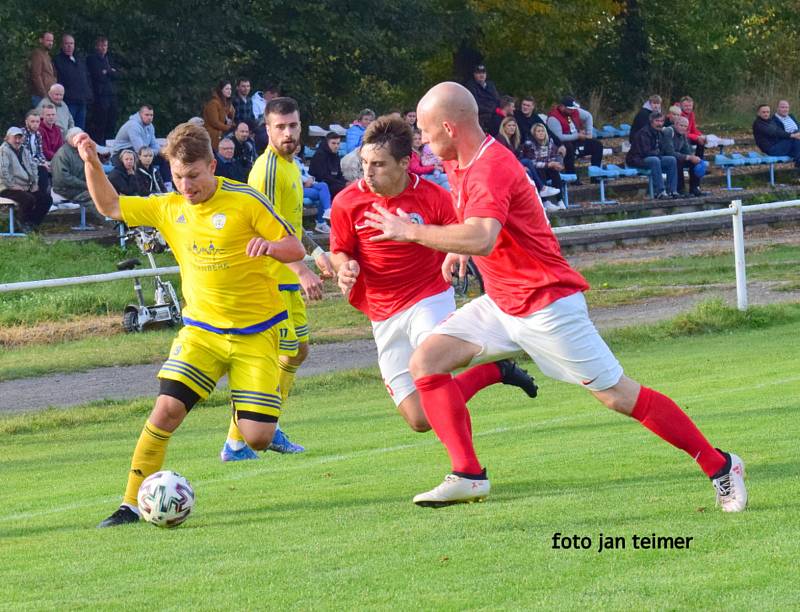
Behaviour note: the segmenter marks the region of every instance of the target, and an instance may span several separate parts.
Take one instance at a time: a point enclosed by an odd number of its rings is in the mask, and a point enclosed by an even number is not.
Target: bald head
[[[425,94],[418,104],[418,113],[428,113],[435,121],[445,121],[459,125],[467,125],[478,122],[478,109],[476,101],[470,92],[460,84],[453,82],[444,82],[436,85]]]
[[[445,160],[462,159],[473,149],[479,146],[485,137],[478,121],[478,106],[472,94],[463,86],[454,82],[444,82],[438,84],[429,90],[418,103],[417,112],[418,127],[422,132],[423,142],[427,142],[435,154]]]

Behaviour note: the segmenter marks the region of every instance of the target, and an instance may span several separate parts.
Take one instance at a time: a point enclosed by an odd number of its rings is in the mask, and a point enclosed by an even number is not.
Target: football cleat
[[[126,505],[122,505],[111,515],[100,523],[98,524],[97,528],[103,528],[135,523],[139,523],[140,517],[136,512]]]
[[[413,499],[413,503],[419,506],[437,508],[462,503],[482,502],[488,495],[491,488],[484,469],[481,479],[471,479],[452,474],[448,474],[440,485],[429,491],[416,495]]]
[[[283,431],[278,427],[276,430],[271,443],[268,447],[267,450],[283,454],[297,454],[305,451],[305,447],[291,442]]]
[[[712,479],[712,483],[716,491],[716,502],[721,508],[723,512],[738,512],[742,511],[746,508],[748,501],[748,496],[744,481],[745,474],[745,470],[743,462],[740,457],[732,453],[725,453],[721,450],[728,460],[727,470],[724,474]]]
[[[224,462],[258,459],[259,458],[258,454],[247,445],[244,446],[240,449],[236,450],[232,449],[226,441],[220,453],[220,459]]]
[[[519,387],[531,398],[535,398],[538,392],[538,388],[532,376],[522,369],[512,360],[506,359],[496,362],[501,374],[501,381],[505,384]]]

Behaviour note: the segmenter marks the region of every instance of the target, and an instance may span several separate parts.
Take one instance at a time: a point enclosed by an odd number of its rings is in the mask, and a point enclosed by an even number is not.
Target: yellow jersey
[[[258,157],[251,170],[248,179],[248,184],[264,194],[274,206],[277,213],[292,225],[297,232],[302,231],[303,205],[303,187],[300,169],[293,160],[287,160],[278,154],[270,143],[264,154]],[[278,280],[281,289],[300,290],[299,280],[296,274],[280,262],[272,260],[270,266],[270,270]]]
[[[217,177],[217,188],[210,200],[193,205],[177,193],[146,197],[119,197],[123,221],[130,226],[151,226],[158,229],[169,245],[180,267],[183,297],[186,303],[183,309],[184,323],[218,333],[249,334],[261,332],[286,319],[286,308],[271,270],[276,260],[269,257],[248,257],[245,247],[253,237],[260,236],[269,241],[276,241],[295,233],[294,228],[277,214],[269,201],[263,194],[244,184]]]

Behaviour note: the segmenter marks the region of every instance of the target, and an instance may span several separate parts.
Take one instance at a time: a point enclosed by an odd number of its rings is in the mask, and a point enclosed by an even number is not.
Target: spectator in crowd
[[[199,127],[204,127],[205,123],[202,117],[194,116],[187,120],[187,123],[198,126]]]
[[[563,157],[559,152],[559,148],[550,136],[546,127],[543,123],[536,123],[532,129],[532,142],[528,154],[539,176],[549,182],[555,193],[543,189],[539,190],[542,197],[548,197],[549,192],[555,195],[563,191],[563,184],[560,174],[564,169]],[[566,208],[564,201],[560,199],[554,204],[547,199],[544,203],[546,211],[562,210]]]
[[[650,116],[649,125],[638,132],[631,144],[631,148],[626,157],[626,164],[631,167],[650,169],[655,198],[659,200],[677,197],[677,161],[674,156],[665,154],[666,147],[663,134],[664,116],[659,112],[653,112]],[[668,183],[665,187],[662,173],[666,173]]]
[[[358,147],[341,158],[340,164],[342,175],[347,185],[362,178],[363,178],[363,170],[361,158],[361,147]]]
[[[215,175],[246,183],[247,181],[248,173],[244,168],[239,160],[234,157],[235,147],[233,140],[227,137],[220,140],[217,146]]]
[[[250,126],[256,125],[256,118],[253,109],[252,95],[250,95],[251,85],[249,78],[239,77],[236,82],[236,92],[233,98],[232,102],[234,109],[234,122],[236,126],[243,122]]]
[[[346,132],[346,150],[349,152],[361,146],[363,135],[368,125],[374,121],[376,116],[374,111],[365,107],[359,114],[358,119],[353,122]]]
[[[417,119],[416,114],[416,110],[410,109],[412,110],[406,110],[402,113],[402,117],[407,124],[413,129],[416,129],[416,121]]]
[[[414,128],[412,130],[412,146],[410,159],[408,169],[410,173],[418,175],[425,179],[435,183],[449,191],[450,189],[448,179],[440,160],[434,156],[432,160],[429,156],[423,163],[424,150],[423,152],[421,130]]]
[[[774,119],[782,125],[785,132],[791,135],[799,131],[800,127],[796,118],[790,112],[790,105],[788,101],[784,100],[780,100],[777,105]]]
[[[335,132],[328,132],[324,140],[320,143],[311,160],[309,171],[312,176],[318,181],[326,183],[330,191],[332,197],[334,197],[348,184],[342,173],[341,162],[338,154],[341,142],[341,137]]]
[[[635,133],[641,129],[649,125],[649,117],[652,112],[661,112],[662,98],[658,94],[653,94],[647,100],[634,118],[632,124],[629,139],[632,142]]]
[[[158,165],[154,163],[155,155],[154,151],[149,147],[145,146],[140,149],[138,153],[137,175],[139,182],[139,191],[141,195],[146,196],[153,194],[159,194],[166,193],[167,190]]]
[[[248,123],[244,122],[238,123],[234,132],[233,141],[235,147],[234,158],[239,161],[248,175],[254,164],[258,156],[255,144],[250,135],[250,129]]]
[[[233,127],[234,109],[231,101],[232,87],[230,82],[224,80],[219,82],[217,86],[212,92],[211,99],[204,105],[203,112],[204,127],[209,134],[212,143],[212,147],[216,150],[221,138]]]
[[[20,226],[23,232],[28,233],[38,226],[46,215],[52,203],[48,192],[43,192],[38,189],[38,174],[37,167],[27,149],[23,146],[24,130],[17,127],[12,127],[7,130],[4,142],[0,147],[0,196],[13,200],[17,205],[19,212]]]
[[[667,116],[665,120],[665,127],[672,127],[676,123],[678,118],[682,117],[682,111],[679,105],[673,105],[669,107]]]
[[[501,96],[500,105],[496,110],[491,122],[491,128],[489,133],[493,136],[497,136],[501,131],[501,125],[506,118],[510,117],[514,117],[516,100],[511,96]],[[516,126],[516,120],[514,122]]]
[[[467,81],[465,85],[477,102],[479,115],[479,122],[482,128],[485,132],[490,133],[493,127],[493,121],[497,111],[501,105],[501,100],[497,89],[493,82],[487,79],[487,73],[485,65],[479,64],[474,67],[472,78]]]
[[[87,57],[86,63],[91,79],[93,99],[89,121],[89,133],[94,141],[102,145],[113,135],[116,129],[118,114],[117,98],[114,83],[119,75],[119,70],[112,65],[108,52],[109,45],[108,38],[104,36],[98,36],[95,43],[95,52]]]
[[[302,145],[299,144],[295,152],[294,161],[300,170],[303,187],[303,197],[309,199],[316,208],[315,227],[315,232],[327,234],[330,233],[330,227],[327,222],[330,218],[330,212],[332,199],[328,185],[324,182],[318,181],[311,175],[300,157],[302,150]]]
[[[497,141],[510,150],[518,159],[521,155],[522,149],[522,140],[516,120],[513,116],[507,116],[500,122],[496,136]]]
[[[36,110],[41,111],[45,105],[51,105],[55,108],[56,114],[56,123],[61,131],[62,139],[65,138],[68,130],[75,126],[75,122],[67,104],[64,101],[64,88],[60,83],[55,83],[50,88],[47,95],[37,105]]]
[[[158,155],[160,151],[160,146],[156,138],[153,124],[154,116],[154,108],[148,104],[143,104],[136,113],[131,114],[128,121],[124,123],[116,134],[113,152],[115,157],[123,150],[130,150],[137,151],[146,146],[151,148]]]
[[[592,165],[600,166],[602,161],[603,147],[599,140],[592,138],[593,119],[591,114],[580,107],[573,97],[567,96],[552,108],[547,120],[547,126],[550,131],[566,149],[564,160],[565,172],[575,174],[575,158],[590,156]],[[580,180],[575,183],[580,185]]]
[[[60,127],[56,123],[57,118],[55,105],[47,103],[41,108],[42,120],[39,127],[39,132],[42,138],[42,148],[46,160],[50,162],[58,149],[64,144],[63,137]]]
[[[25,124],[23,141],[23,145],[30,155],[33,162],[36,165],[38,174],[38,189],[44,193],[49,193],[50,189],[50,164],[44,153],[42,136],[39,130],[41,123],[41,118],[38,112],[34,110],[29,110],[25,117]]]
[[[771,110],[769,105],[763,104],[757,108],[757,116],[752,127],[754,138],[757,145],[766,155],[777,156],[789,155],[795,162],[795,166],[800,168],[800,131],[790,134],[786,131],[782,122],[771,116]]]
[[[520,107],[514,112],[514,116],[517,122],[518,128],[523,141],[531,140],[532,134],[532,128],[537,124],[545,125],[545,123],[539,115],[535,112],[536,108],[536,104],[535,99],[531,96],[525,96],[520,101]],[[551,133],[550,139],[555,140],[557,147],[561,143],[554,139]]]
[[[707,163],[694,153],[693,148],[688,140],[689,120],[681,116],[676,118],[673,126],[663,128],[664,155],[673,155],[677,161],[677,193],[682,196],[687,195],[691,197],[702,197],[710,194],[700,190],[700,181],[706,170]],[[688,195],[684,193],[685,180],[684,175],[684,168],[689,170],[690,183]]]
[[[682,115],[689,120],[689,125],[688,138],[691,144],[696,145],[695,154],[702,159],[704,155],[704,151],[706,142],[706,136],[702,133],[697,125],[694,110],[694,100],[688,95],[680,98],[680,106],[682,111]]]
[[[54,192],[64,198],[71,201],[87,207],[88,210],[95,210],[90,205],[92,201],[87,186],[83,162],[74,143],[75,137],[84,131],[78,127],[73,127],[67,133],[65,144],[56,153],[52,160],[51,165]]]
[[[108,175],[109,180],[119,195],[133,196],[146,195],[141,193],[141,186],[138,174],[136,168],[136,154],[131,150],[124,150],[119,155],[113,169]]]
[[[54,36],[52,32],[44,32],[39,39],[39,46],[32,51],[29,61],[29,86],[32,99],[32,106],[36,107],[47,94],[51,86],[57,82],[55,67],[50,55],[50,51],[54,44]]]
[[[75,41],[73,36],[65,33],[62,37],[61,52],[55,56],[54,63],[58,76],[58,80],[64,87],[64,101],[67,105],[77,127],[85,130],[87,105],[92,97],[90,79],[86,64],[85,59],[75,54]]]

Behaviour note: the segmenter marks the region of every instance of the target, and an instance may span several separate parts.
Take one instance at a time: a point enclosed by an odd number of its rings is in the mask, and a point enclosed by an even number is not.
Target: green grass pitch
[[[370,609],[450,610],[589,609],[789,609],[797,607],[796,568],[800,523],[797,519],[798,413],[800,409],[799,328],[793,321],[764,328],[643,342],[624,338],[611,343],[630,375],[676,398],[715,445],[738,452],[746,463],[751,504],[746,512],[728,516],[715,509],[712,486],[691,460],[631,420],[610,412],[580,389],[541,378],[540,398],[530,401],[515,389],[499,387],[481,392],[471,404],[478,454],[488,468],[494,490],[486,502],[436,510],[413,507],[410,497],[439,483],[449,467],[445,452],[433,435],[411,433],[391,406],[375,370],[300,380],[285,414],[284,429],[310,450],[294,457],[269,454],[258,461],[222,465],[218,457],[229,420],[225,394],[219,392],[192,412],[171,442],[165,465],[190,479],[198,497],[193,515],[178,530],[161,530],[145,524],[105,530],[94,529],[119,503],[132,449],[152,400],[100,405],[0,419],[0,609],[282,609],[327,610]],[[633,536],[693,537],[688,550],[634,550]],[[554,533],[592,538],[589,550],[553,550]],[[599,533],[626,539],[626,548],[597,552]]]

